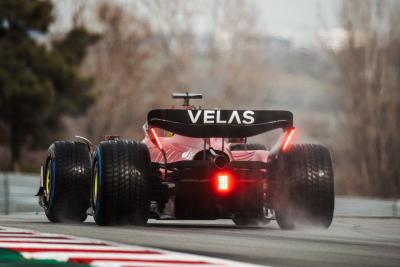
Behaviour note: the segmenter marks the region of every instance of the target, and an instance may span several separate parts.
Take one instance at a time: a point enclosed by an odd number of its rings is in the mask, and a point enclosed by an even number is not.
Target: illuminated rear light
[[[154,128],[151,128],[150,130],[153,137],[156,143],[157,147],[161,150],[163,149],[162,146],[162,145],[156,133]]]
[[[228,191],[229,189],[229,179],[228,175],[219,175],[218,178],[218,191]]]
[[[216,192],[221,193],[229,193],[231,190],[232,192],[233,184],[233,183],[231,175],[228,173],[220,173],[215,176],[215,184],[214,182]]]
[[[295,131],[295,128],[292,128],[286,136],[282,149],[284,151],[286,151],[289,147],[289,145]]]

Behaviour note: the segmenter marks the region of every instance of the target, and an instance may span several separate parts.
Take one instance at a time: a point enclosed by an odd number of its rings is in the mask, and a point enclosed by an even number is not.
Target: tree
[[[213,30],[209,43],[208,49],[212,63],[209,69],[209,75],[213,78],[211,86],[222,95],[228,105],[247,103],[253,101],[250,92],[260,91],[266,94],[265,85],[267,84],[266,77],[267,66],[262,61],[260,55],[265,53],[260,46],[260,35],[256,33],[257,19],[258,19],[254,2],[246,0],[220,0],[212,2],[212,25]]]
[[[264,88],[262,84],[265,80],[260,57],[257,57],[256,44],[255,19],[252,15],[252,6],[249,0],[236,0],[231,4],[229,0],[219,1],[212,5],[218,17],[208,32],[196,32],[196,17],[203,13],[208,14],[210,5],[204,6],[202,1],[168,0],[133,1],[131,5],[104,1],[93,1],[88,10],[95,13],[91,14],[91,24],[97,25],[102,33],[102,39],[95,45],[91,47],[83,65],[83,71],[94,77],[96,90],[100,93],[95,105],[93,105],[84,117],[77,120],[68,120],[69,132],[85,132],[85,135],[95,142],[100,140],[104,134],[117,134],[131,138],[141,138],[143,134],[141,127],[146,118],[147,110],[171,104],[169,93],[186,90],[206,93],[207,105],[211,106],[232,105],[233,101],[246,103],[244,96],[249,89]],[[220,40],[220,31],[230,36],[229,40]],[[218,48],[228,42],[229,49]],[[225,100],[221,104],[221,97]]]
[[[79,120],[83,126],[79,127],[79,123],[75,125],[75,132],[77,127],[82,131],[86,131],[86,135],[95,142],[100,140],[106,134],[117,134],[131,137],[135,135],[143,122],[146,114],[142,110],[147,110],[149,103],[159,98],[153,97],[158,87],[148,86],[149,80],[159,76],[151,69],[152,57],[155,51],[151,42],[151,32],[149,23],[128,10],[117,5],[103,2],[95,6],[97,22],[102,29],[102,39],[90,49],[82,69],[95,78],[95,87],[99,94],[97,101],[90,109],[85,117]]]
[[[342,95],[346,114],[346,128],[351,139],[349,150],[346,156],[348,164],[354,169],[356,174],[353,178],[357,184],[362,186],[363,193],[385,197],[398,197],[400,190],[400,140],[398,136],[400,129],[400,21],[400,5],[393,1],[375,1],[353,0],[343,2],[341,18],[347,37],[339,50],[334,51],[342,77],[343,89]]]
[[[94,95],[91,89],[92,79],[79,75],[78,68],[86,53],[86,49],[98,39],[97,35],[90,33],[83,27],[72,28],[62,39],[51,42],[47,45],[43,42],[39,42],[40,37],[46,38],[46,34],[50,25],[53,21],[52,12],[53,7],[51,1],[31,0],[2,0],[0,4],[0,130],[4,134],[0,134],[0,142],[8,146],[11,154],[10,169],[18,170],[19,162],[22,148],[27,145],[35,147],[45,143],[49,137],[62,128],[61,118],[66,114],[75,115],[82,114],[94,100]]]

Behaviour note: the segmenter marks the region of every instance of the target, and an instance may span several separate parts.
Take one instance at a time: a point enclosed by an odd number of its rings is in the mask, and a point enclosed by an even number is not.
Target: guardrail
[[[9,214],[19,212],[37,212],[42,211],[38,204],[38,200],[35,196],[38,190],[39,182],[39,174],[26,174],[4,173],[0,173],[0,214]],[[390,200],[338,196],[336,197],[335,210],[335,216],[361,216],[384,217],[400,217],[400,201],[396,199]]]
[[[358,197],[336,197],[335,204],[335,216],[349,216],[372,217],[400,217],[400,201],[397,199],[390,200],[384,199],[362,198]]]
[[[35,196],[38,190],[39,182],[39,174],[20,174],[0,172],[0,214],[8,214],[18,212],[34,212],[42,210],[38,205],[38,200]]]

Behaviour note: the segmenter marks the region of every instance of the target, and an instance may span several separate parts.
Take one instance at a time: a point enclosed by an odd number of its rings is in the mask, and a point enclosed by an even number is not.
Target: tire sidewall
[[[49,179],[50,179],[50,191],[48,192],[46,191],[47,196],[46,198],[45,213],[49,220],[53,222],[58,222],[59,220],[56,215],[55,212],[56,206],[55,208],[55,203],[57,203],[56,182],[56,168],[57,164],[56,159],[56,151],[55,144],[52,144],[49,148],[45,166],[44,175],[45,179],[44,180],[44,184],[46,187],[47,179],[47,173],[49,168],[51,168],[51,171]]]
[[[101,150],[102,150],[101,146],[103,145],[99,144],[97,148],[93,163],[91,185],[91,201],[94,214],[94,218],[97,223],[101,225],[106,223],[104,220],[104,216],[101,208],[103,200],[103,188],[104,183],[103,178],[103,160]],[[97,169],[98,180],[97,191],[97,196],[95,200],[94,198],[94,185],[95,187],[94,181],[95,177],[94,177],[96,167]]]

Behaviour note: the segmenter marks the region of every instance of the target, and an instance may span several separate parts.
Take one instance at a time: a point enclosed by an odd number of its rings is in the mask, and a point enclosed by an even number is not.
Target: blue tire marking
[[[102,161],[101,152],[101,148],[100,143],[98,146],[97,153],[98,175],[99,182],[97,192],[97,198],[95,201],[95,213],[98,213],[100,205],[100,203],[98,200],[98,196],[100,193],[101,189],[100,190],[99,187],[101,188],[102,183],[103,183],[102,171]]]

